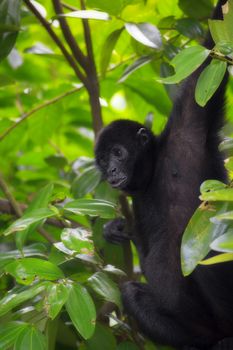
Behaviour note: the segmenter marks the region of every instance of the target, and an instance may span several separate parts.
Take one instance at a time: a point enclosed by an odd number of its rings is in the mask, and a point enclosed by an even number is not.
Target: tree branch
[[[86,57],[81,50],[78,45],[67,23],[65,18],[60,16],[58,18],[62,31],[67,43],[69,46],[76,60],[82,67],[86,72],[87,69],[87,61]],[[60,0],[52,0],[55,12],[58,16],[62,14],[63,14],[62,4],[61,4]]]
[[[80,88],[75,88],[64,93],[41,104],[37,106],[28,112],[23,114],[18,120],[18,121],[13,124],[5,131],[0,135],[0,141],[1,141],[12,131],[19,125],[29,117],[36,112],[46,107],[55,103],[63,98],[68,96],[78,91],[84,87],[82,86],[78,87]]]
[[[76,75],[85,86],[87,82],[86,78],[80,70],[76,63],[76,62],[73,57],[67,50],[51,27],[49,23],[39,12],[35,7],[30,1],[31,0],[23,0],[26,5],[37,18],[46,30],[50,36],[60,49],[62,53],[71,67],[72,67]]]

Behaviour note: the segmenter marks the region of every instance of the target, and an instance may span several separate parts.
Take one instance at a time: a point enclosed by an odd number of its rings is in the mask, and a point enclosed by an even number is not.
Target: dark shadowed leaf
[[[15,43],[18,34],[20,22],[20,0],[1,0],[0,5],[0,49],[1,47],[0,54],[0,61],[4,58],[9,54],[13,47]]]
[[[213,59],[209,65],[203,70],[198,79],[195,91],[195,97],[196,101],[199,105],[203,107],[209,100],[213,95],[221,83],[226,71],[227,67],[227,63],[216,59]]]
[[[143,56],[138,59],[126,68],[118,82],[121,83],[125,81],[128,77],[131,74],[136,70],[148,63],[152,61],[151,60],[154,58],[150,55],[148,56]]]
[[[137,346],[133,343],[129,341],[124,342],[120,343],[117,347],[117,350],[139,350],[138,346]]]
[[[119,290],[117,286],[105,273],[101,272],[97,272],[92,276],[88,279],[88,281],[91,286],[95,291],[98,294],[106,300],[115,303],[120,309],[121,307],[121,299]]]
[[[91,192],[96,188],[99,183],[101,179],[101,174],[99,170],[94,166],[92,166],[88,168],[80,175],[74,180],[71,187],[71,191],[75,199],[76,198],[80,198]]]
[[[204,35],[204,32],[200,22],[192,18],[185,18],[177,20],[176,25],[177,26],[175,26],[178,31],[185,36],[192,38],[200,37]]]
[[[127,23],[126,22],[125,27],[128,33],[136,40],[143,44],[143,45],[148,46],[152,48],[157,49],[161,48],[162,44],[161,36],[160,32],[157,27],[149,23]]]
[[[66,308],[69,315],[75,327],[84,339],[89,339],[93,335],[95,328],[95,323],[96,315],[95,306],[92,299],[86,289],[82,286],[78,284],[73,284],[71,287],[68,298],[66,304]]]
[[[100,65],[101,75],[104,77],[109,64],[111,58],[112,52],[122,32],[123,28],[120,28],[111,33],[107,38],[103,45],[101,52]]]
[[[90,350],[100,350],[107,349],[116,350],[116,340],[113,334],[109,328],[100,324],[96,324],[95,332],[91,338],[86,341],[87,349]]]
[[[184,0],[179,0],[179,5],[180,7],[186,14],[192,18],[196,18],[198,19],[202,18],[206,18],[210,17],[212,9],[213,9],[213,4],[212,0],[197,0],[199,1],[193,0],[188,0],[190,1]]]

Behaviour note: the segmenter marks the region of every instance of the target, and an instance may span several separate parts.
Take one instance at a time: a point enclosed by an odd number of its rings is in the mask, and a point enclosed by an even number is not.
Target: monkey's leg
[[[177,310],[177,314],[164,309],[159,305],[157,305],[156,297],[149,285],[136,282],[126,282],[122,288],[122,294],[123,304],[126,312],[136,320],[143,333],[158,343],[175,346],[180,349],[185,345],[206,349],[211,343],[213,344],[217,341],[213,339],[210,340],[208,332],[204,327],[200,332],[195,329],[195,325],[188,326],[189,323],[188,314],[184,318]]]

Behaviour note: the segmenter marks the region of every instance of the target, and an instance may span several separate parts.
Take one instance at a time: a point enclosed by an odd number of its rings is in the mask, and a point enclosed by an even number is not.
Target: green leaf
[[[52,194],[54,188],[53,184],[49,184],[47,185],[41,189],[31,202],[28,207],[25,211],[23,217],[26,215],[30,215],[34,210],[47,207],[48,204]],[[16,244],[18,248],[18,249],[22,250],[24,244],[28,235],[34,231],[39,225],[43,223],[44,219],[43,219],[38,222],[36,222],[24,230],[23,230],[19,233],[16,234]]]
[[[47,348],[47,342],[45,337],[40,331],[36,329],[34,325],[30,325],[30,326],[24,329],[23,330],[19,335],[15,343],[14,350],[46,350]]]
[[[55,216],[56,214],[57,213],[53,210],[48,208],[41,208],[30,211],[30,212],[25,214],[20,218],[15,221],[4,233],[6,236],[15,232],[24,230],[28,228],[33,224],[37,224],[41,222],[41,220],[43,220],[49,217]]]
[[[195,97],[196,101],[199,105],[203,107],[210,99],[216,91],[223,79],[227,68],[227,63],[219,60],[213,59],[209,65],[203,70],[198,79],[197,84],[195,90]]]
[[[81,198],[83,197],[94,190],[100,182],[101,178],[101,174],[99,170],[94,166],[87,168],[80,176],[79,176],[74,180],[71,187],[71,191],[74,197],[77,198]]]
[[[231,253],[223,253],[225,254],[220,254],[210,258],[202,261],[198,263],[201,265],[210,265],[218,263],[228,262],[229,261],[233,261],[233,254]]]
[[[124,82],[128,77],[131,74],[136,70],[148,63],[154,58],[150,55],[149,56],[147,55],[148,56],[143,56],[138,59],[126,68],[123,73],[121,77],[118,81],[120,83]]]
[[[119,269],[112,265],[109,264],[103,267],[103,271],[111,273],[115,275],[122,276],[126,276],[126,273],[123,271]]]
[[[109,20],[111,19],[108,13],[94,10],[78,10],[80,11],[75,11],[63,14],[56,16],[57,17],[64,17],[77,18],[86,19],[105,20]]]
[[[35,296],[44,291],[47,286],[49,282],[43,282],[32,286],[33,287],[27,288],[29,287],[21,287],[20,290],[14,288],[13,290],[7,293],[3,299],[1,299],[0,304],[0,316],[1,316],[7,313],[11,310],[13,309],[20,304],[21,304],[29,299],[31,299]]]
[[[78,284],[73,284],[71,287],[68,298],[66,304],[66,308],[69,315],[75,327],[84,339],[89,339],[93,334],[95,329],[95,325],[96,315],[95,306],[92,299],[86,289],[82,286]]]
[[[120,308],[122,307],[121,302],[121,298],[119,290],[117,286],[105,273],[101,272],[97,272],[92,276],[88,279],[88,281],[91,286],[95,291],[95,292],[101,296],[107,301],[113,302],[114,303]]]
[[[28,326],[27,324],[22,322],[15,321],[13,322],[9,322],[5,324],[1,324],[0,331],[0,348],[3,350],[8,349],[12,346],[13,346],[17,338],[20,334],[20,333],[24,331],[25,328],[26,330]]]
[[[229,211],[227,212],[226,212],[222,214],[215,216],[211,218],[211,222],[216,223],[223,221],[226,221],[233,220],[233,211]]]
[[[96,324],[95,332],[92,337],[85,342],[86,345],[88,350],[103,350],[107,349],[116,350],[116,340],[112,332],[109,327],[104,326],[100,324]]]
[[[217,251],[229,253],[233,253],[233,233],[231,229],[226,233],[219,237],[211,243],[211,249]],[[233,214],[232,217],[233,219]]]
[[[87,6],[93,8],[108,12],[109,14],[116,15],[120,14],[124,7],[133,2],[135,0],[114,0],[110,1],[102,0],[87,0]]]
[[[212,37],[214,41],[217,45],[221,45],[221,43],[227,43],[232,46],[233,42],[233,1],[229,0],[225,6],[224,5],[223,20],[209,20],[209,27]]]
[[[112,52],[122,32],[123,28],[121,28],[114,31],[109,35],[104,43],[101,51],[100,64],[100,69],[102,77],[105,77],[106,71],[109,65],[110,60],[112,55]]]
[[[115,216],[115,207],[113,203],[101,200],[89,199],[77,199],[79,200],[72,201],[68,203],[64,206],[65,211],[80,215],[99,216],[103,218],[114,218]]]
[[[199,19],[211,17],[210,16],[213,9],[213,5],[212,0],[197,0],[199,1],[193,0],[188,0],[190,1],[184,0],[179,0],[179,6],[182,10],[185,13],[190,17]]]
[[[67,159],[62,155],[58,154],[54,154],[56,155],[51,155],[45,158],[46,163],[58,169],[63,169],[68,163]]]
[[[9,54],[13,47],[15,43],[18,34],[20,21],[20,0],[1,0],[0,5],[0,49],[1,47],[0,54],[0,61],[4,58]]]
[[[175,69],[175,74],[169,77],[156,79],[158,80],[157,81],[167,84],[171,84],[178,83],[184,79],[196,70],[205,60],[208,56],[210,52],[211,51],[199,45],[196,46],[190,47],[189,47],[185,49],[179,53],[174,57],[170,63]]]
[[[60,284],[52,284],[48,286],[47,291],[47,296],[45,299],[45,308],[47,313],[52,320],[57,316],[66,302],[68,298],[70,290],[70,286],[68,285],[63,284],[59,283]]]
[[[184,18],[177,20],[177,21],[175,26],[178,31],[185,36],[192,38],[200,37],[204,35],[204,32],[202,27],[200,24],[200,22],[192,18]]]
[[[10,274],[15,277],[18,283],[25,284],[29,284],[36,278],[50,280],[56,280],[64,277],[62,270],[52,263],[48,261],[35,258],[25,258],[13,262],[4,267],[5,272]]]
[[[160,49],[162,46],[162,41],[160,32],[157,27],[149,23],[125,23],[125,27],[128,33],[136,40],[146,46],[150,47],[154,49]]]
[[[82,228],[78,228],[72,229],[67,228],[65,229],[64,229],[61,235],[61,239],[65,246],[69,249],[79,253],[91,252],[94,250],[93,243],[90,239],[90,232]]]
[[[217,190],[215,191],[205,192],[201,194],[200,199],[204,201],[233,201],[233,188],[228,188],[226,189]]]
[[[200,188],[200,190],[201,194],[212,191],[221,190],[226,188],[227,186],[223,182],[216,180],[207,180],[203,182]]]
[[[210,207],[205,208],[207,209],[198,208],[190,220],[186,228],[182,239],[181,254],[181,259],[182,271],[185,276],[189,275],[194,269],[199,262],[207,255],[210,250],[210,245],[213,241],[215,239],[220,236],[226,232],[228,227],[225,223],[221,223],[215,224],[210,221],[211,217],[218,213],[224,213],[228,207],[228,203],[216,203],[216,208]]]

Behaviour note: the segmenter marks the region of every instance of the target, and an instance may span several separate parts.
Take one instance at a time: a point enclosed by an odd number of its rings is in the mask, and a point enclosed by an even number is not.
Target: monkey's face
[[[145,173],[151,168],[150,163],[148,166],[148,154],[152,153],[150,152],[153,137],[149,130],[143,127],[141,124],[129,121],[116,121],[111,124],[102,130],[97,140],[95,150],[96,160],[96,164],[102,174],[103,179],[107,180],[112,187],[129,192],[136,190],[141,186],[141,182],[145,180]]]
[[[97,149],[96,156],[96,163],[102,174],[104,179],[106,179],[113,188],[124,189],[130,181],[132,170],[132,162],[129,158],[129,152],[124,146],[117,144],[108,147],[108,152],[102,152],[100,155]]]

